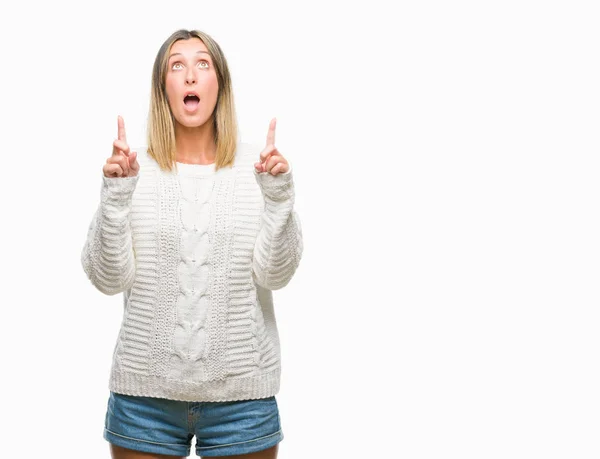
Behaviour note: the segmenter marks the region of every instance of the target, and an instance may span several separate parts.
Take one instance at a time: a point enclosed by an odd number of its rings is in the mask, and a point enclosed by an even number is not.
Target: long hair
[[[150,104],[147,134],[148,152],[157,162],[162,170],[171,171],[176,165],[176,152],[174,118],[169,105],[166,93],[166,80],[168,56],[172,46],[176,41],[194,38],[199,38],[205,45],[214,63],[219,87],[216,105],[212,116],[212,120],[215,134],[216,150],[215,170],[233,165],[237,143],[238,131],[230,72],[226,59],[219,45],[207,34],[197,30],[191,30],[180,29],[175,32],[163,43],[158,52],[154,62],[152,74]]]

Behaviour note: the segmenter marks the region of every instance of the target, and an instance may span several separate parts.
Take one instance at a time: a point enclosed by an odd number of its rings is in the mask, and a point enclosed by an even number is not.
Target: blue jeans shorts
[[[221,402],[188,402],[149,397],[133,396],[110,392],[105,422],[104,437],[108,442],[122,447],[148,453],[189,457],[192,437],[196,436],[196,455],[202,457],[235,455],[255,452],[270,448],[283,440],[278,407],[275,396],[261,399]]]

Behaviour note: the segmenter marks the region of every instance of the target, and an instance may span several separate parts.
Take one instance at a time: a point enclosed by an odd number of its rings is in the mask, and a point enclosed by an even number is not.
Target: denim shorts
[[[149,397],[133,396],[110,392],[105,422],[104,437],[109,443],[137,451],[166,455],[189,456],[192,438],[196,436],[196,455],[204,457],[245,454],[268,449],[283,440],[278,407],[275,396],[260,399],[220,402],[188,402]]]

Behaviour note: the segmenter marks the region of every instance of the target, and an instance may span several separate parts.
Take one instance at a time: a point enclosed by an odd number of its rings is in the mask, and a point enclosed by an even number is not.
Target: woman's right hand
[[[103,167],[103,172],[105,177],[132,177],[138,174],[140,166],[137,160],[137,152],[131,152],[127,143],[124,122],[120,115],[118,118],[118,139],[113,142],[113,151],[112,155]]]

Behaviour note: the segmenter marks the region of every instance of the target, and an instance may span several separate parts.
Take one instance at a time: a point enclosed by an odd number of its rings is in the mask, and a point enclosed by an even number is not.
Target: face
[[[180,40],[174,43],[169,54],[166,78],[166,92],[171,110],[177,123],[186,127],[195,127],[200,126],[210,119],[216,105],[218,90],[218,82],[213,62],[204,43],[196,37],[186,40]]]

